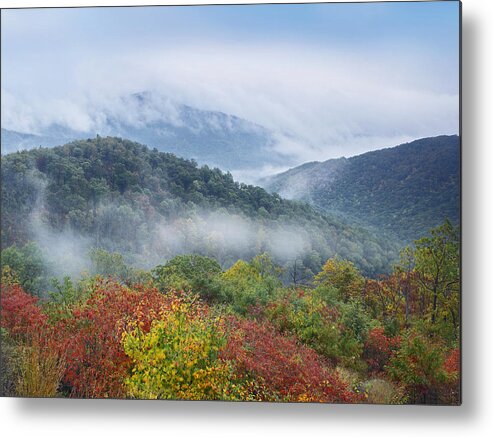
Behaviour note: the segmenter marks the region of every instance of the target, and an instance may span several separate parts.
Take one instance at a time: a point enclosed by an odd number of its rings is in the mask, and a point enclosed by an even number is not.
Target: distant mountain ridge
[[[438,225],[448,218],[454,225],[460,221],[460,141],[457,135],[425,138],[390,148],[383,149],[348,158],[333,159],[323,162],[313,162],[304,164],[269,178],[262,179],[259,184],[271,192],[276,192],[288,199],[305,201],[326,212],[335,213],[358,222],[373,226],[383,231],[390,232],[403,241],[409,242],[425,234],[427,230]]]
[[[294,164],[289,158],[273,150],[275,140],[272,132],[257,124],[223,112],[198,109],[187,105],[179,104],[167,98],[147,92],[143,92],[122,97],[115,103],[107,107],[98,109],[98,116],[101,120],[98,127],[83,131],[78,131],[57,124],[53,124],[34,133],[23,133],[1,128],[2,154],[39,147],[51,147],[64,144],[70,141],[90,138],[99,135],[125,138],[189,159],[195,159],[200,163],[230,171],[257,168],[259,163],[274,166],[288,166]]]

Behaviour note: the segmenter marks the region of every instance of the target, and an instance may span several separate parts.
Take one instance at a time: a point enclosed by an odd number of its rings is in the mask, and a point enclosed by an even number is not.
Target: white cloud
[[[423,57],[385,53],[346,53],[330,49],[276,44],[257,46],[240,46],[215,44],[171,47],[149,47],[138,52],[81,54],[75,77],[70,78],[70,94],[63,86],[49,98],[34,95],[14,97],[5,90],[2,101],[2,126],[23,131],[31,131],[50,122],[65,124],[79,131],[101,125],[109,113],[137,123],[162,118],[179,123],[169,98],[204,109],[219,110],[253,121],[276,132],[278,140],[275,151],[292,157],[299,162],[358,154],[373,149],[391,146],[415,138],[458,132],[459,107],[457,93],[436,92],[437,77],[433,74],[433,60]],[[135,109],[120,97],[143,90],[156,92],[154,106],[136,117]],[[430,70],[429,78],[424,72]]]

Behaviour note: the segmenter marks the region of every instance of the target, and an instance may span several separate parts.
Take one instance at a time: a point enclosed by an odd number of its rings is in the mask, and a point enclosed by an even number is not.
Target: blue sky
[[[97,122],[92,112],[118,95],[147,89],[199,107],[234,113],[287,135],[292,141],[283,145],[289,153],[299,153],[300,160],[353,154],[394,144],[398,141],[443,133],[458,133],[459,30],[459,2],[435,2],[175,7],[2,10],[2,126],[28,131],[56,121],[84,129]]]

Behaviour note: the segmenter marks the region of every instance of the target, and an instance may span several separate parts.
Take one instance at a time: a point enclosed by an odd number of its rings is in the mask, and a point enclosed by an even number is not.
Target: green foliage
[[[400,348],[391,360],[387,368],[389,374],[397,381],[405,385],[408,394],[412,403],[439,403],[437,393],[440,386],[448,382],[450,377],[444,367],[445,357],[443,345],[436,341],[432,341],[427,337],[415,331],[410,331],[403,336]]]
[[[294,335],[305,344],[311,347],[319,353],[329,358],[335,362],[341,358],[340,349],[341,330],[337,320],[338,313],[331,311],[318,294],[312,292],[294,291],[288,291],[281,294],[280,292],[267,307],[265,311],[266,316],[281,333],[286,333]]]
[[[346,302],[352,298],[359,298],[361,295],[365,281],[363,277],[352,262],[335,257],[328,260],[323,267],[321,272],[314,277],[314,283],[319,286],[328,287],[332,287],[338,290],[340,298]]]
[[[92,248],[89,254],[92,265],[92,274],[99,275],[107,277],[111,277],[127,284],[143,283],[150,280],[151,276],[143,270],[137,269],[126,264],[123,255],[117,252],[112,253],[102,248]]]
[[[351,332],[351,336],[355,338],[360,343],[365,343],[371,324],[371,318],[364,310],[363,306],[359,300],[352,300],[349,302],[341,305],[341,320],[347,330]]]
[[[210,302],[217,301],[220,294],[220,290],[219,277],[222,271],[218,263],[213,259],[204,256],[196,255],[181,255],[175,257],[164,265],[160,265],[153,269],[153,278],[160,289],[164,290],[168,289],[183,290],[192,290],[206,300]]]
[[[370,323],[369,317],[356,302],[345,303],[338,301],[333,304],[327,304],[325,297],[317,290],[280,290],[267,306],[265,310],[265,316],[280,332],[295,335],[299,340],[336,364],[340,364],[358,371],[364,370],[366,366],[361,358],[363,345]]]
[[[285,193],[296,193],[295,198],[308,201],[317,207],[329,213],[335,213],[366,225],[372,224],[383,238],[396,238],[409,243],[423,235],[431,228],[438,226],[448,217],[454,225],[459,222],[460,202],[460,138],[454,135],[420,139],[400,146],[365,153],[348,159],[344,158],[305,164],[275,176],[263,184],[272,192]],[[382,256],[377,251],[373,256]]]
[[[268,254],[264,253],[253,258],[250,263],[239,259],[232,267],[222,274],[221,280],[222,284],[222,294],[221,298],[224,303],[230,304],[234,311],[240,314],[244,314],[252,307],[256,305],[265,305],[272,297],[277,289],[282,286],[279,276],[280,271],[274,264]]]
[[[2,158],[2,247],[24,243],[32,230],[29,220],[36,206],[42,199],[43,207],[39,215],[39,221],[55,232],[71,229],[92,240],[94,246],[112,252],[119,252],[127,259],[140,266],[154,259],[170,258],[178,253],[183,253],[183,247],[173,244],[177,235],[185,242],[186,251],[214,257],[224,266],[232,265],[238,258],[249,259],[266,250],[269,245],[277,245],[277,234],[287,227],[302,229],[308,245],[303,253],[287,257],[280,253],[276,255],[278,263],[284,264],[296,256],[303,265],[303,276],[320,270],[322,260],[338,255],[353,262],[367,274],[385,273],[396,256],[398,245],[390,240],[376,238],[374,233],[341,220],[323,215],[304,203],[286,200],[259,187],[235,182],[230,174],[206,166],[198,167],[196,162],[181,159],[171,154],[149,149],[143,145],[116,138],[96,138],[49,149],[40,148],[8,155]],[[201,218],[213,211],[229,218],[239,218],[249,224],[255,223],[258,235],[239,245],[232,241],[222,241],[233,238],[229,232],[219,239],[216,231],[207,229]],[[163,234],[163,225],[171,227],[168,232]]]
[[[415,261],[415,268],[419,273],[420,282],[425,292],[431,296],[431,304],[429,310],[429,315],[432,325],[445,322],[450,320],[454,330],[453,335],[458,339],[459,319],[459,290],[460,282],[459,259],[459,228],[454,226],[447,220],[443,225],[431,230],[431,235],[420,239],[415,242],[416,249],[414,253]]]
[[[21,286],[26,290],[35,295],[42,295],[49,287],[49,274],[39,246],[35,242],[30,242],[19,248],[14,245],[2,250],[1,255],[1,261],[2,271],[6,266],[12,272]]]
[[[49,292],[49,299],[44,304],[44,309],[51,322],[54,322],[65,319],[70,318],[74,309],[89,296],[95,282],[94,278],[84,278],[75,283],[70,277],[66,276],[61,280],[54,278],[52,280],[52,285],[54,291]]]

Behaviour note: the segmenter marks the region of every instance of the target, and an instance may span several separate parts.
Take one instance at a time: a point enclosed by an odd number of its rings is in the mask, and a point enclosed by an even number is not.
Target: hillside
[[[11,130],[2,129],[2,154],[39,147],[51,147],[64,144],[70,141],[91,138],[97,135],[121,137],[154,147],[161,151],[173,153],[187,159],[195,159],[200,163],[230,171],[252,170],[257,168],[260,161],[263,165],[280,166],[288,166],[294,164],[287,157],[275,152],[273,148],[274,142],[273,134],[263,127],[244,119],[217,111],[208,111],[177,103],[163,96],[144,92],[124,96],[94,111],[98,114],[98,123],[89,129],[81,131],[55,124],[39,128],[36,133],[22,133]]]
[[[235,182],[231,174],[207,167],[127,140],[97,137],[89,140],[77,141],[55,148],[41,148],[2,156],[2,247],[34,240],[41,246],[53,264],[73,265],[71,271],[76,272],[85,267],[84,254],[93,246],[123,253],[129,262],[146,267],[155,265],[178,254],[193,252],[215,257],[224,267],[230,265],[239,258],[248,259],[264,251],[271,253],[277,263],[287,266],[298,260],[305,275],[319,271],[326,259],[335,255],[351,260],[366,273],[372,275],[388,271],[398,252],[398,245],[361,227],[349,225],[340,220],[322,215],[306,204],[283,199],[279,196],[269,194],[262,188]]]
[[[288,199],[305,200],[322,211],[338,214],[347,219],[373,226],[390,233],[407,242],[424,235],[427,230],[440,224],[447,218],[454,224],[459,223],[460,205],[460,145],[458,136],[440,136],[432,138],[425,138],[391,148],[370,152],[349,158],[334,159],[323,162],[308,163],[262,181],[261,184],[270,192],[275,192]]]

